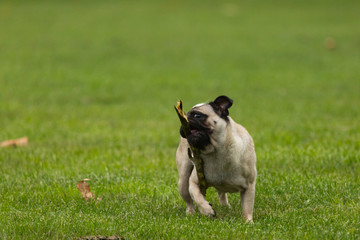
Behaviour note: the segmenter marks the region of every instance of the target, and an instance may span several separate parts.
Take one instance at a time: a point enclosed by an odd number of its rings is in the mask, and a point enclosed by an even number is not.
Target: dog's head
[[[202,149],[211,144],[211,140],[216,141],[219,136],[225,131],[226,126],[229,121],[228,117],[229,113],[228,109],[232,106],[233,100],[226,96],[219,96],[213,101],[209,103],[198,104],[193,107],[187,114],[187,119],[188,117],[191,133],[187,137],[189,144],[197,148]],[[185,134],[182,128],[180,128],[180,133],[183,138],[185,138]]]

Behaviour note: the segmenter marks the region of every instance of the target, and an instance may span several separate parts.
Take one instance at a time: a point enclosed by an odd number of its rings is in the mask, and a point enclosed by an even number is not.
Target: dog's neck
[[[229,116],[229,120],[226,124],[225,129],[222,130],[217,133],[213,133],[210,137],[210,140],[211,144],[210,144],[203,149],[202,148],[201,153],[206,155],[211,154],[213,154],[219,152],[227,152],[231,150],[232,148],[231,144],[234,142],[235,137],[233,133],[237,131],[234,127],[233,121]]]

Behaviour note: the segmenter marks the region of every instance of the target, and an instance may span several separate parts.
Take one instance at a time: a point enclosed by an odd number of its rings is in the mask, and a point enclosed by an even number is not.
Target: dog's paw
[[[190,206],[192,207],[187,207],[186,210],[186,214],[190,215],[195,213],[196,211],[194,206]]]
[[[252,218],[248,218],[245,220],[245,224],[250,224],[250,225],[254,224],[254,223]]]
[[[200,213],[207,216],[214,217],[216,216],[216,212],[213,209],[209,203],[205,203],[207,204],[204,204],[200,206],[198,206],[199,208]]]
[[[220,202],[220,205],[223,206],[228,207],[230,210],[232,208],[230,204],[227,202]]]

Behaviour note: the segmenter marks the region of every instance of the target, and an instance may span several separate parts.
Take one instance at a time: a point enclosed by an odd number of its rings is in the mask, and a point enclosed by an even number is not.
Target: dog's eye
[[[194,115],[194,118],[201,118],[202,116],[202,114],[198,113],[194,113],[193,117]]]

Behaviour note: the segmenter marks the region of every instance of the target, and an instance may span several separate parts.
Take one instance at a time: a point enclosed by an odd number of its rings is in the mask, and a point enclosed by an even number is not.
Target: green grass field
[[[91,235],[120,235],[128,239],[360,239],[360,1],[354,1],[120,1],[4,1],[0,1],[0,141],[29,136],[29,147],[0,148],[0,239],[70,239]],[[185,215],[185,204],[178,193],[175,154],[179,138],[179,122],[172,106],[181,98],[187,111],[196,103],[210,101],[224,93],[235,101],[230,113],[234,119],[246,127],[255,139],[258,161],[257,190],[253,225],[246,225],[242,219],[239,193],[228,196],[232,209],[219,206],[215,189],[208,189],[207,197],[217,212],[217,218],[211,219],[197,214],[190,216]],[[89,177],[92,191],[103,200],[85,203],[76,187],[76,182]],[[331,37],[337,42],[334,49],[325,48],[324,41]]]

